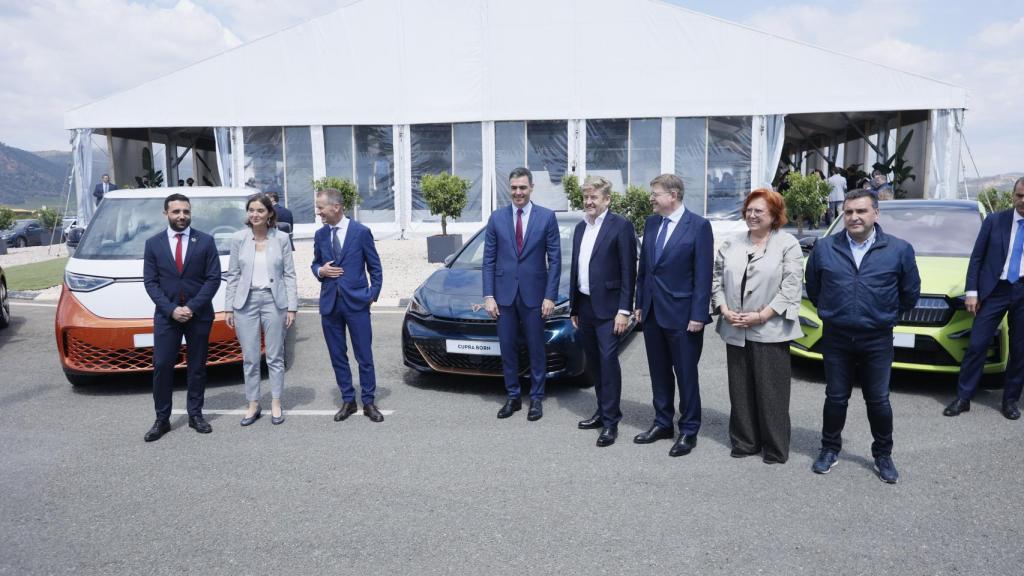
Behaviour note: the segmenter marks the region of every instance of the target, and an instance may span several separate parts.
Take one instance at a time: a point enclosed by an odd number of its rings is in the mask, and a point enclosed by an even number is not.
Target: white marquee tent
[[[923,129],[917,137],[922,195],[950,198],[956,194],[962,112],[967,106],[967,91],[961,87],[826,50],[654,0],[356,0],[324,15],[66,113],[65,128],[106,134],[117,179],[127,181],[138,162],[117,159],[118,154],[136,156],[138,146],[153,146],[160,166],[177,167],[181,150],[192,148],[216,182],[280,187],[309,229],[314,222],[309,178],[333,174],[351,178],[359,186],[364,213],[378,234],[414,233],[435,228],[418,195],[418,175],[445,168],[466,175],[475,183],[470,214],[462,218],[468,231],[508,198],[501,185],[508,166],[526,163],[549,178],[538,189],[538,201],[565,208],[559,185],[564,174],[615,173],[617,184],[646,184],[650,174],[678,172],[701,191],[709,216],[735,217],[735,209],[713,210],[711,197],[727,195],[731,206],[751,188],[770,183],[791,131],[787,118],[805,114],[805,126],[829,126],[827,115],[844,115],[842,134],[821,132],[820,148],[835,157],[837,143],[850,145],[845,124],[853,124],[873,149],[914,119]],[[870,163],[866,147],[845,156]],[[197,143],[197,134],[214,143],[206,154]],[[80,193],[89,186],[90,176],[79,171]],[[829,79],[806,84],[797,80],[808,75]]]

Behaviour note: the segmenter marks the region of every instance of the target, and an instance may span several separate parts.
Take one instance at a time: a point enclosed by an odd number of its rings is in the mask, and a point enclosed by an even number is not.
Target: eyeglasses
[[[762,209],[751,208],[747,208],[745,212],[746,215],[751,216],[763,216],[767,212]]]
[[[510,189],[513,191],[525,191],[529,189],[529,185],[510,185]]]

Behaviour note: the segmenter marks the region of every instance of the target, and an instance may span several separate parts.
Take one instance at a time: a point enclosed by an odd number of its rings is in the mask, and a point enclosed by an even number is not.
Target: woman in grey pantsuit
[[[744,202],[743,212],[748,231],[723,242],[717,250],[713,280],[713,307],[718,314],[717,331],[726,343],[731,410],[729,431],[733,458],[761,454],[765,463],[783,463],[788,459],[790,436],[789,408],[791,377],[789,342],[802,336],[798,315],[802,283],[802,251],[795,237],[778,229],[787,222],[784,201],[779,193],[766,189],[759,189],[750,193]]]
[[[284,421],[280,400],[284,382],[284,344],[286,331],[293,324],[297,308],[297,288],[293,257],[288,235],[276,231],[276,215],[270,198],[263,193],[250,196],[246,201],[247,223],[248,229],[241,230],[232,237],[225,295],[226,323],[235,330],[243,352],[243,368],[248,409],[240,424],[247,427],[260,417],[260,348],[262,331],[272,395],[272,422],[277,425]]]

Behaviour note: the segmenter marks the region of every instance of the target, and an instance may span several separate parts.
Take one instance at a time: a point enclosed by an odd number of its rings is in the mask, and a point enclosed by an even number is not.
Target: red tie
[[[183,271],[182,244],[182,240],[183,234],[179,233],[176,234],[177,242],[175,253],[175,261],[176,267],[180,275]]]
[[[515,234],[517,249],[517,253],[521,253],[523,246],[523,232],[522,217],[523,209],[519,208],[517,211],[517,218],[516,225]]]

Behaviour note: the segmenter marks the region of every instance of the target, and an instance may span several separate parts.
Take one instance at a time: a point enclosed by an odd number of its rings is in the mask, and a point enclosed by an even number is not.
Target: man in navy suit
[[[292,250],[294,251],[293,233],[294,231],[294,218],[291,210],[279,203],[278,193],[273,191],[266,192],[266,194],[271,200],[276,216],[277,223],[286,223],[289,225],[288,234]]]
[[[116,185],[111,182],[108,174],[103,174],[101,178],[101,182],[94,187],[93,195],[95,199],[95,204],[98,205],[107,192],[118,189]]]
[[[1009,355],[1001,411],[1006,418],[1013,420],[1020,418],[1019,402],[1024,382],[1024,334],[1019,333],[1024,327],[1024,276],[1022,268],[1022,253],[1024,249],[1024,178],[1018,178],[1013,188],[1013,209],[998,212],[990,215],[984,220],[971,256],[966,279],[966,308],[975,318],[971,331],[969,345],[961,365],[956,399],[944,409],[945,416],[956,416],[970,409],[970,401],[980,382],[988,348],[1004,315],[1008,314],[1009,336]]]
[[[662,174],[651,181],[651,202],[655,213],[646,220],[637,280],[636,318],[642,323],[652,384],[655,419],[650,429],[636,436],[634,442],[644,444],[673,437],[674,391],[679,388],[679,436],[669,452],[670,456],[685,456],[695,447],[701,422],[701,409],[697,366],[702,352],[704,326],[710,322],[710,304],[714,251],[714,241],[710,222],[683,207],[683,180],[672,174]]]
[[[172,404],[173,371],[178,361],[183,336],[187,347],[187,409],[190,427],[201,433],[211,433],[212,429],[202,416],[206,378],[206,367],[209,336],[214,318],[213,298],[221,284],[221,269],[218,250],[212,236],[191,228],[191,203],[184,194],[172,194],[164,200],[164,213],[168,220],[168,228],[149,238],[145,243],[143,279],[146,291],[154,304],[153,393],[157,420],[144,437],[146,443],[157,440],[170,430],[169,420]]]
[[[370,307],[379,297],[382,281],[382,268],[371,231],[365,226],[344,216],[341,193],[331,187],[318,192],[316,198],[316,212],[325,225],[314,234],[314,256],[311,268],[314,275],[321,283],[319,306],[322,319],[322,326],[337,384],[341,391],[343,404],[334,417],[334,421],[342,421],[357,411],[352,375],[347,355],[346,328],[351,339],[355,357],[358,364],[363,412],[372,422],[382,422],[383,416],[375,404],[376,379],[372,350],[372,337]]]
[[[636,236],[632,224],[621,216],[610,212],[611,184],[605,177],[587,177],[582,189],[585,218],[574,230],[570,278],[571,320],[580,332],[589,371],[594,380],[598,408],[591,418],[578,422],[580,429],[602,429],[597,441],[598,448],[608,446],[616,442],[620,420],[621,372],[618,356],[620,337],[628,330],[636,278]]]
[[[554,212],[530,202],[534,181],[529,169],[520,167],[509,173],[511,205],[493,212],[486,227],[482,274],[484,303],[486,312],[496,320],[507,396],[507,400],[497,414],[498,418],[507,418],[522,407],[520,395],[518,345],[520,337],[526,342],[529,355],[529,369],[531,380],[529,421],[539,420],[543,414],[542,403],[545,391],[546,363],[544,330],[545,320],[553,311],[558,292],[561,269],[560,235]]]

